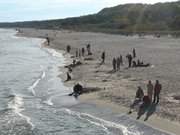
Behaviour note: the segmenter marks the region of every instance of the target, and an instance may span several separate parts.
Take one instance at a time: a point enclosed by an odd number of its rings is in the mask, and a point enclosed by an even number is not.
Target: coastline
[[[95,67],[99,61],[99,57],[101,54],[99,50],[94,50],[92,51],[96,53],[95,54],[92,61],[85,61],[84,64],[73,69],[73,80],[69,82],[65,83],[65,86],[72,87],[76,82],[80,82],[86,87],[96,87],[102,90],[100,90],[100,91],[88,94],[84,94],[79,97],[81,98],[79,98],[81,102],[87,102],[95,104],[98,106],[104,106],[112,108],[112,110],[116,112],[117,113],[127,113],[128,111],[128,106],[130,103],[129,99],[128,101],[121,99],[115,101],[110,98],[114,98],[117,92],[121,93],[124,97],[126,97],[133,98],[134,94],[134,92],[127,89],[129,82],[127,78],[121,78],[121,80],[116,81],[116,80],[118,76],[117,76],[113,74],[109,80],[109,74],[105,74],[105,72],[111,70],[110,63],[107,63],[107,65],[101,67],[101,71]],[[60,33],[61,37],[63,32],[57,31],[44,30],[25,29],[27,30],[22,30],[23,34],[21,32],[20,35],[22,36],[31,37],[42,38],[46,37],[47,33],[50,38],[51,42],[49,47],[58,50],[64,50],[67,44],[72,44],[74,43],[68,41],[68,39],[66,43],[64,41],[60,41],[56,39],[58,34]],[[179,122],[171,121],[162,117],[158,117],[162,115],[157,114],[153,114],[148,121],[144,122],[143,119],[139,120],[141,122],[148,125],[152,126],[153,128],[157,128],[171,133],[178,134],[180,131],[180,126]],[[86,46],[83,44],[81,44],[76,40],[80,40],[78,39],[73,39],[77,42],[77,46],[73,47],[72,48],[72,52],[75,52],[76,47],[79,45],[79,47]],[[64,71],[60,76],[64,81],[66,77],[65,73],[67,69],[63,68],[61,68],[61,72]],[[69,55],[68,55],[64,53],[65,58],[67,59],[68,63],[72,63],[72,60]],[[132,119],[136,119],[136,113],[132,113],[134,114],[129,115]],[[103,78],[108,78],[105,80],[109,83],[107,84],[106,85],[104,81],[103,83]],[[133,87],[130,89],[135,88],[131,85],[137,85],[133,82],[132,81],[130,85]],[[64,31],[66,33],[65,35],[69,33],[73,33],[74,32]],[[123,86],[117,85],[120,82],[124,84]],[[120,71],[119,76],[122,76],[123,72],[121,73]],[[102,34],[102,35],[106,37],[106,34]],[[109,93],[109,89],[111,89],[111,93]],[[84,42],[89,42],[88,39]],[[92,35],[91,39],[94,35],[92,33]],[[136,79],[138,78],[133,78]],[[121,89],[123,90],[118,90]],[[107,95],[110,94],[112,95]]]

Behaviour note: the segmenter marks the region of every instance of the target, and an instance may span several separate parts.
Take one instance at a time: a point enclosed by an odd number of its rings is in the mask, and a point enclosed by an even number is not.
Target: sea
[[[107,107],[102,107],[89,103],[84,103],[73,97],[69,97],[68,94],[72,92],[72,88],[67,87],[63,84],[63,80],[57,76],[62,73],[60,69],[66,64],[66,60],[63,56],[63,54],[53,49],[42,47],[44,39],[33,38],[17,37],[15,30],[7,29],[0,29],[0,135],[169,135],[169,133],[154,128],[132,119],[126,114],[117,114]]]

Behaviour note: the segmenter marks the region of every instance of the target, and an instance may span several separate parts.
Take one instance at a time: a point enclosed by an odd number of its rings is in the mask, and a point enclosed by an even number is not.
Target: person
[[[151,81],[152,80],[149,80],[147,86],[147,94],[151,102],[152,102],[153,89],[154,87]]]
[[[76,57],[78,57],[78,49],[76,49]]]
[[[71,47],[70,45],[67,45],[66,49],[67,53],[70,53]]]
[[[91,52],[91,45],[89,44],[88,43],[86,47],[87,49],[88,55],[89,55],[93,54]]]
[[[148,95],[145,95],[143,98],[143,103],[140,105],[140,109],[147,109],[151,103],[151,102]]]
[[[81,56],[81,49],[79,49],[79,59]]]
[[[101,56],[102,62],[100,63],[104,64],[105,62],[105,51],[103,51]]]
[[[120,56],[120,64],[122,67],[123,63],[123,58],[121,54]]]
[[[134,64],[131,66],[136,67],[137,67],[136,61],[131,62]]]
[[[117,61],[117,70],[120,70],[120,57],[118,57],[116,61]]]
[[[131,110],[137,105],[141,103],[144,96],[144,93],[141,87],[139,85],[138,88],[136,92],[135,99],[133,103],[134,104],[131,104],[129,113],[133,113],[132,112]]]
[[[50,41],[49,37],[46,37],[47,45],[49,46],[50,45]]]
[[[129,54],[125,57],[127,57],[129,65],[129,69],[131,67],[132,63],[132,56],[133,55]]]
[[[116,58],[113,58],[112,64],[113,66],[113,70],[116,71],[116,62],[117,64]]]
[[[159,97],[162,87],[162,86],[159,82],[159,80],[156,80],[156,83],[154,87],[154,98],[153,103],[157,103],[158,105],[159,101]]]
[[[70,81],[71,79],[71,77],[68,71],[67,73],[67,77],[66,81]]]
[[[73,93],[75,97],[76,97],[82,94],[83,93],[83,89],[82,84],[81,86],[78,82],[73,88]]]
[[[83,49],[82,47],[82,55],[84,58],[85,51],[84,47]]]
[[[136,51],[134,47],[133,49],[133,58],[137,57],[136,56]]]

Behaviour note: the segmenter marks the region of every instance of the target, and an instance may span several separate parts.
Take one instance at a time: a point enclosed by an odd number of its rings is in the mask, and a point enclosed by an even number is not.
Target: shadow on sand
[[[149,106],[148,107],[144,107],[140,108],[137,114],[137,119],[141,119],[139,118],[146,113],[146,115],[144,121],[146,121],[150,118],[149,117],[153,115],[153,114],[156,110],[157,104],[153,103]]]

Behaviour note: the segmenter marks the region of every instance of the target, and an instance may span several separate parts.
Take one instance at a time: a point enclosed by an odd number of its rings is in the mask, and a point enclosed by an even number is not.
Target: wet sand
[[[180,95],[179,89],[180,85],[178,82],[180,79],[180,61],[179,57],[180,47],[180,39],[175,39],[168,37],[155,38],[152,36],[147,36],[143,38],[140,38],[136,36],[130,37],[126,37],[118,35],[103,34],[99,33],[80,32],[64,31],[43,30],[25,29],[21,29],[21,35],[32,37],[39,37],[43,38],[47,36],[50,37],[50,47],[61,50],[65,50],[67,45],[71,45],[72,49],[71,51],[71,55],[75,55],[76,48],[86,47],[86,44],[90,43],[92,48],[93,56],[85,56],[85,58],[90,58],[93,60],[86,60],[82,57],[78,59],[82,62],[82,65],[73,68],[72,77],[73,77],[72,81],[66,82],[65,84],[71,87],[77,82],[81,82],[84,87],[91,87],[100,89],[98,92],[87,94],[80,96],[81,102],[92,102],[98,105],[102,105],[110,107],[115,111],[124,113],[128,113],[128,108],[134,98],[136,90],[139,85],[143,88],[146,94],[146,84],[149,79],[154,82],[157,78],[159,80],[163,87],[161,94],[160,104],[156,107],[153,113],[146,122],[143,122],[145,116],[142,116],[140,119],[143,123],[152,125],[154,127],[158,128],[177,134],[180,132],[180,127],[179,123],[180,119],[180,109],[178,95]],[[141,59],[146,63],[151,63],[152,65],[146,68],[135,68],[127,69],[127,61],[125,57],[127,53],[132,53],[132,48],[136,48],[137,54],[137,58]],[[113,57],[118,57],[121,53],[124,57],[124,65],[121,70],[115,73],[112,73],[112,61]],[[106,60],[104,65],[99,66],[102,51],[106,51]],[[134,120],[136,117],[136,112],[130,115]],[[70,59],[69,55],[65,54],[63,55],[68,56],[70,62],[72,62],[72,59]],[[67,76],[60,76],[65,80]]]

